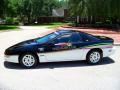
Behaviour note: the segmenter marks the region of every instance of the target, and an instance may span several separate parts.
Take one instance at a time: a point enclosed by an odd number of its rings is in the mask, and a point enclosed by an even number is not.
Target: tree
[[[81,15],[83,14],[85,7],[85,0],[69,0],[69,7],[70,13],[72,16]]]
[[[58,1],[56,0],[0,0],[0,17],[4,17],[2,16],[9,17],[18,17],[22,20],[20,21],[26,21],[27,18],[28,23],[30,23],[32,19],[36,19],[41,16],[51,16],[52,14],[52,9],[58,7],[60,7],[60,5]]]
[[[118,21],[120,18],[120,0],[98,0],[100,1],[96,0],[69,0],[69,8],[71,16],[79,16],[77,15],[82,16],[86,16],[94,18],[98,18],[98,20],[103,21],[104,21],[109,18],[110,19],[114,20],[113,19]]]
[[[79,16],[84,16],[85,15],[86,5],[86,1],[84,0],[69,0],[69,5],[70,15],[73,16],[77,16],[76,19],[77,17],[76,22],[76,24],[79,23]]]
[[[0,18],[3,17],[4,17],[6,5],[7,0],[0,0]]]
[[[115,23],[119,22],[120,24],[120,0],[111,0],[110,6],[111,8],[110,7],[111,11],[110,9],[110,15],[113,20],[114,24]]]
[[[56,6],[59,4],[55,1],[57,0],[51,0],[53,1],[49,0],[23,0],[20,5],[17,6],[19,6],[17,11],[19,11],[18,15],[19,14],[19,12],[22,17],[26,17],[28,19],[28,23],[32,22],[31,21],[31,19],[36,19],[41,16],[51,16],[52,14],[52,9],[59,6]]]

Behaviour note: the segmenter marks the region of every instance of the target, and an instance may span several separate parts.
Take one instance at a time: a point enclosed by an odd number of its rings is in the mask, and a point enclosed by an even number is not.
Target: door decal
[[[55,47],[52,49],[56,51],[61,50],[67,50],[75,48],[76,47],[73,47],[72,43],[58,43],[60,44],[55,44]]]

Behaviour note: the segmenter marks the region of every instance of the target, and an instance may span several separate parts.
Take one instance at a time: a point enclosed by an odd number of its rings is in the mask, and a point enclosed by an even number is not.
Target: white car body
[[[82,60],[86,60],[86,57],[87,53],[92,49],[88,48],[89,49],[86,48],[84,49],[76,49],[72,50],[60,51],[56,52],[42,53],[37,53],[39,58],[39,62],[41,63],[46,62],[53,62],[68,61],[73,61]],[[103,51],[103,57],[107,57],[111,55],[115,52],[115,47],[108,48],[106,47],[101,48],[99,47],[95,47],[98,48],[99,48]],[[14,63],[19,63],[19,59],[18,61],[19,57],[19,55],[5,55],[5,61],[11,62]]]

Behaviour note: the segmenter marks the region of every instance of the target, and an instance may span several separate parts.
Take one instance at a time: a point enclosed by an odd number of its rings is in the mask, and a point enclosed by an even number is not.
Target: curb
[[[114,46],[120,46],[120,43],[114,43]]]

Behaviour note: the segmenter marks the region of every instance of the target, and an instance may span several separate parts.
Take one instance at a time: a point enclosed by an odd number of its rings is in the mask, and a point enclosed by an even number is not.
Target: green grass
[[[0,25],[0,31],[4,31],[13,30],[19,30],[19,27],[14,25]]]
[[[66,23],[52,23],[52,24],[47,26],[47,28],[51,28],[49,29],[53,28],[57,28],[61,26],[66,25]]]
[[[58,28],[58,27],[68,24],[66,23],[60,23],[56,22],[58,23],[48,23],[35,25],[28,25],[30,26],[34,26],[39,27],[44,26],[50,29]]]
[[[47,23],[45,24],[33,25],[29,25],[27,26],[40,27],[45,26],[45,27],[50,29],[54,29],[67,24],[68,23]],[[13,25],[0,25],[0,32],[8,31],[19,30],[20,30],[19,26]]]

